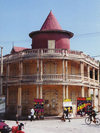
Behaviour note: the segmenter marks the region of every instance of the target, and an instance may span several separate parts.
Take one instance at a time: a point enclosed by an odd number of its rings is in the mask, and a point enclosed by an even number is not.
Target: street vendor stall
[[[77,114],[83,116],[83,115],[88,114],[92,106],[92,101],[91,97],[87,97],[86,99],[86,97],[82,98],[83,97],[78,97],[77,100]]]
[[[42,99],[34,99],[34,106],[35,114],[37,119],[44,119],[44,100]]]
[[[64,99],[63,104],[63,108],[65,113],[68,108],[68,117],[71,117],[69,118],[73,117],[73,112],[72,103],[71,99]]]

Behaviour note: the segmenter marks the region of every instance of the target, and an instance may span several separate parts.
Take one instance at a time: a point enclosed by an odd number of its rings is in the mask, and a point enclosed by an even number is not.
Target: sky
[[[70,44],[71,50],[75,50],[82,51],[86,54],[91,56],[92,57],[97,56],[96,59],[100,59],[100,0],[0,0],[0,44],[3,48],[3,55],[8,54],[9,54],[13,46],[31,48],[31,43],[32,41],[30,37],[29,38],[29,33],[33,31],[40,30],[40,29],[49,13],[51,9],[53,11],[52,12],[58,21],[61,26],[63,30],[67,30],[72,32],[74,33],[74,37],[70,39]]]

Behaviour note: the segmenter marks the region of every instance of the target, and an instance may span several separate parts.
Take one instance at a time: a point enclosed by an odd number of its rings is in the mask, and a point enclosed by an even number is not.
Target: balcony
[[[70,51],[63,49],[31,49],[29,50],[25,50],[21,52],[17,53],[4,56],[4,62],[15,62],[16,60],[27,59],[36,58],[34,59],[38,58],[42,58],[44,59],[48,57],[49,58],[56,58],[54,59],[58,58],[57,59],[61,58],[65,58],[66,60],[66,58],[70,60],[71,59],[79,59],[84,60],[91,63],[96,65],[99,66],[99,62],[95,60],[96,59],[90,57],[90,56],[83,54],[84,53],[80,51],[76,51],[68,50]]]
[[[80,85],[84,84],[85,85],[99,86],[99,81],[97,80],[91,79],[87,77],[82,78],[81,75],[68,75],[66,76],[62,74],[42,74],[44,75],[32,74],[34,75],[30,75],[14,76],[10,76],[10,77],[3,80],[4,85],[5,84],[9,83],[7,84],[15,84],[24,83],[22,84],[26,83],[24,84],[29,83],[34,83],[32,84],[43,83],[41,84],[45,83],[49,83],[51,84],[56,83],[61,84],[65,84],[74,85],[72,84]]]

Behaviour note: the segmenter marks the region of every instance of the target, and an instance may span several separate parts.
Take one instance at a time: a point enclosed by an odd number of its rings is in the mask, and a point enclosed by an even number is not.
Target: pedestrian
[[[18,114],[16,114],[16,124],[18,121]]]
[[[33,107],[31,110],[31,120],[30,118],[31,122],[34,118],[34,114],[35,112]]]
[[[63,109],[63,113],[61,119],[61,120],[65,122],[66,121],[65,116],[65,112],[64,107],[62,107]]]
[[[66,117],[69,121],[70,123],[69,112],[68,108],[65,108],[65,111]]]

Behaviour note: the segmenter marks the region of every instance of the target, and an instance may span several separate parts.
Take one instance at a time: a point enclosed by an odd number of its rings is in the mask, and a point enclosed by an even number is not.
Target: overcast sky
[[[75,50],[82,51],[86,54],[90,55],[91,56],[96,56],[100,55],[100,0],[0,0],[0,46],[4,46],[3,53],[4,55],[10,53],[11,50],[13,45],[15,46],[22,47],[26,47],[30,48],[31,46],[31,38],[29,37],[29,33],[36,30],[40,30],[41,27],[49,13],[51,9],[53,11],[52,12],[58,21],[61,26],[63,30],[67,30],[72,32],[74,33],[74,37],[70,40],[70,46],[72,50]]]

